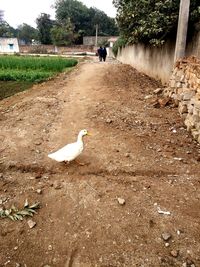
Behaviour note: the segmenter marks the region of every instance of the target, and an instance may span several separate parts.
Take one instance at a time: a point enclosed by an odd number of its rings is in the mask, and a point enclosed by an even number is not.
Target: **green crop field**
[[[21,56],[10,56],[6,55],[4,56],[0,56],[0,99],[7,97],[16,93],[17,92],[25,90],[31,86],[35,83],[44,81],[51,77],[52,77],[58,73],[71,68],[78,63],[76,59],[68,59],[60,57],[53,57]],[[18,88],[17,83],[19,86]]]

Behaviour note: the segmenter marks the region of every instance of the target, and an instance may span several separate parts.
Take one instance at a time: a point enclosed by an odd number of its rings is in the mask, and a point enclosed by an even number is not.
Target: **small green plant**
[[[113,48],[112,50],[115,57],[117,56],[118,50],[125,46],[126,44],[126,40],[123,38],[121,37],[114,43]]]
[[[0,209],[0,217],[3,218],[8,218],[12,220],[12,221],[23,220],[23,218],[27,216],[31,216],[32,217],[36,212],[36,208],[37,210],[40,206],[40,204],[39,203],[35,203],[31,205],[30,206],[27,200],[26,200],[23,208],[21,209],[20,210],[13,205],[12,205],[10,209]]]

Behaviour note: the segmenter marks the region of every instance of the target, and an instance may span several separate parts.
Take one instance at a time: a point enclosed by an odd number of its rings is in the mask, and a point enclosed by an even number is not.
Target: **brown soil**
[[[40,201],[41,207],[32,219],[37,225],[30,229],[26,220],[14,222],[8,219],[0,219],[0,266],[15,267],[40,267],[44,266],[71,267],[82,267],[183,266],[200,266],[200,166],[199,146],[186,130],[176,108],[169,106],[155,109],[150,98],[144,98],[161,85],[156,81],[138,72],[129,66],[112,62],[101,63],[89,61],[79,65],[71,74],[64,73],[52,80],[34,87],[30,90],[1,101],[0,164],[0,207],[8,208],[13,204],[21,208],[26,199],[31,203]],[[46,156],[51,152],[76,139],[78,131],[85,128],[93,135],[85,137],[85,148],[78,160],[86,165],[81,166],[74,161],[68,165],[51,160]],[[167,233],[171,234],[169,240],[165,241],[161,235]],[[159,214],[158,209],[169,211],[171,215]],[[126,200],[124,205],[119,205],[118,198]]]

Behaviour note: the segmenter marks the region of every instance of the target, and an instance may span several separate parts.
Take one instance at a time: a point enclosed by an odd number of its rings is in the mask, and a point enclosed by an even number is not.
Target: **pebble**
[[[126,201],[124,200],[126,199],[121,198],[117,198],[118,202],[120,205],[124,205]]]
[[[30,220],[27,221],[29,228],[31,228],[31,229],[36,226],[36,222],[34,222],[34,221],[30,219]]]
[[[10,199],[6,197],[2,197],[0,200],[0,204],[2,205],[2,204],[7,202],[7,201]],[[5,189],[4,192],[6,192]]]
[[[172,250],[170,253],[172,256],[176,258],[177,256],[178,258],[179,251],[177,250]]]
[[[165,243],[165,247],[169,247],[171,245],[169,243]]]
[[[183,158],[174,157],[173,159],[179,161],[183,161]]]
[[[108,119],[107,118],[106,123],[112,123],[113,122],[112,119]]]
[[[58,181],[55,181],[53,185],[54,189],[56,189],[57,190],[62,188],[62,184]]]
[[[163,234],[161,235],[164,241],[168,241],[171,237],[171,234],[166,232],[165,233],[161,233]]]
[[[48,248],[49,251],[52,251],[53,249],[52,245],[49,245]]]
[[[133,164],[126,164],[128,165],[124,165],[127,167],[133,167]]]
[[[42,189],[38,189],[35,191],[39,194],[43,193],[42,192]]]
[[[36,140],[35,145],[41,145],[43,143],[41,141],[37,141]]]
[[[180,235],[181,233],[181,231],[179,230],[177,230],[177,235]]]
[[[144,98],[145,100],[149,99],[153,97],[152,95],[146,95]]]
[[[158,88],[153,91],[154,94],[158,94],[163,92],[163,88]]]

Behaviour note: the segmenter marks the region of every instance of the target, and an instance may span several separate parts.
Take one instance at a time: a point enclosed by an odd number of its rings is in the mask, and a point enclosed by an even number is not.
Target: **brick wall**
[[[81,52],[94,52],[93,46],[87,45],[66,46],[62,46],[46,45],[20,45],[19,48],[20,53],[54,53],[63,54]]]

